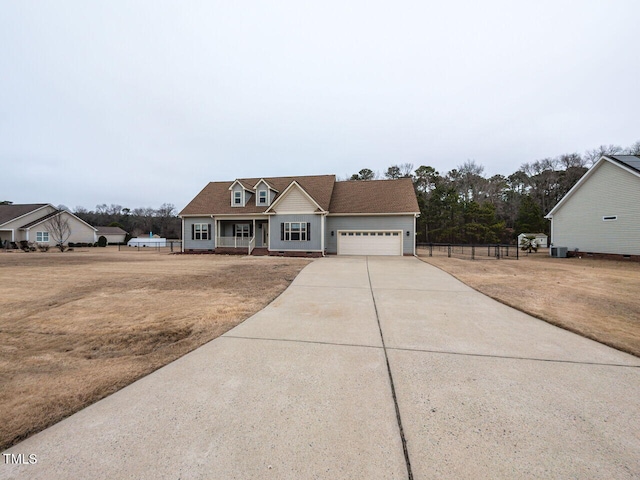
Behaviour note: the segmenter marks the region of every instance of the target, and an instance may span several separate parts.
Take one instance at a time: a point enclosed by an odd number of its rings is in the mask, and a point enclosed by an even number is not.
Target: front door
[[[263,223],[262,226],[262,243],[264,247],[268,247],[268,234],[269,236],[268,227],[268,223]]]

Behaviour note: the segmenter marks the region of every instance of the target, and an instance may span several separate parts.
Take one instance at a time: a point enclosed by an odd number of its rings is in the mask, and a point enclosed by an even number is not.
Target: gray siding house
[[[351,255],[415,255],[415,225],[419,210],[411,179],[337,182],[334,175],[315,176],[255,178],[210,183],[178,214],[182,219],[184,252],[233,253],[304,256],[322,256],[326,254]]]
[[[631,155],[609,155],[601,157],[549,213],[546,218],[551,220],[551,242],[554,247],[567,247],[570,252],[577,250],[584,253],[609,254],[628,256],[640,256],[640,157]]]

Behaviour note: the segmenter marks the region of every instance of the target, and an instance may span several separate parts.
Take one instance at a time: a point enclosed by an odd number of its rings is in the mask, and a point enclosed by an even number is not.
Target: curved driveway
[[[5,452],[0,469],[0,478],[276,479],[577,478],[638,478],[640,474],[640,360],[532,318],[481,295],[445,273],[414,258],[362,257],[331,257],[311,262],[276,301],[225,335]],[[36,465],[7,465],[8,454],[37,454]]]

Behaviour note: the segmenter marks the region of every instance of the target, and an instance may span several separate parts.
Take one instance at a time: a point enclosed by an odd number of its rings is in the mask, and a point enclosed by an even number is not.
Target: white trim
[[[264,178],[260,178],[260,179],[253,187],[254,190],[257,190],[257,186],[261,183],[264,183],[267,187],[268,189],[278,193],[278,190],[271,186]]]
[[[556,213],[561,207],[582,185],[589,178],[595,173],[605,161],[610,163],[640,178],[640,172],[630,168],[627,166],[609,158],[606,156],[602,156],[578,181],[553,208],[544,218],[552,219],[554,213]]]
[[[309,200],[321,211],[319,212],[311,212],[313,213],[325,213],[326,211],[315,201],[311,195],[307,193],[305,189],[298,184],[294,179],[289,185],[274,201],[264,213],[272,213],[270,212],[281,200],[281,199],[285,198],[290,189],[291,189],[295,186],[298,187],[303,194]],[[295,212],[282,212],[288,214],[295,214]],[[310,212],[306,212],[308,215]]]
[[[325,254],[325,229],[326,215],[322,215],[321,220],[321,250],[323,253],[323,257]]]
[[[243,189],[243,190],[247,191],[247,190],[251,191],[252,190],[246,187],[237,179],[231,184],[231,186],[227,189],[231,191],[235,185],[236,183],[240,185]]]

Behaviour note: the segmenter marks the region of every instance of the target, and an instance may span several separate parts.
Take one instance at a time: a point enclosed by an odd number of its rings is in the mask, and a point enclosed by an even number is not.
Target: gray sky
[[[47,202],[91,209],[100,203],[116,203],[131,208],[172,203],[180,210],[210,181],[251,177],[334,173],[343,178],[366,167],[383,173],[391,164],[431,165],[443,173],[471,159],[485,166],[486,175],[513,173],[524,162],[609,144],[628,146],[640,139],[640,39],[637,26],[640,4],[638,0],[578,1],[321,1],[102,1],[0,1],[0,199],[22,203]]]

